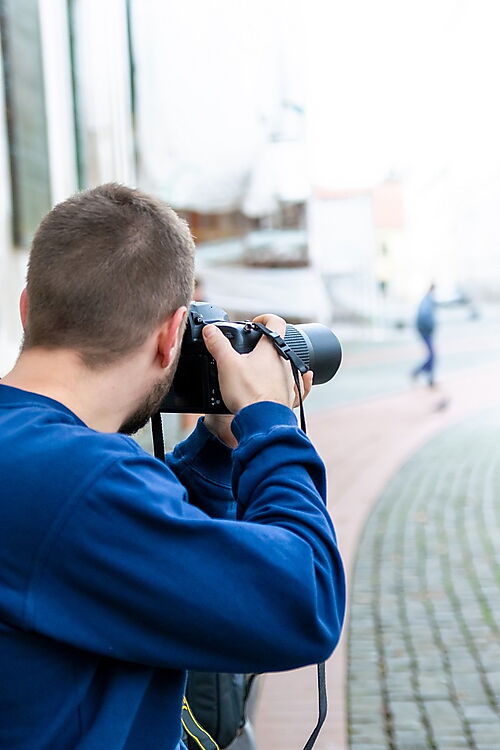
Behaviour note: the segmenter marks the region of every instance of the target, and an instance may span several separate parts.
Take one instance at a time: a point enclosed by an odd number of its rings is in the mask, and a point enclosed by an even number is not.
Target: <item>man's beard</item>
[[[170,389],[174,377],[178,362],[180,350],[175,360],[168,369],[163,379],[157,382],[149,393],[135,411],[125,419],[117,432],[124,434],[129,435],[135,434],[140,428],[144,427],[153,414],[157,412],[163,400]]]

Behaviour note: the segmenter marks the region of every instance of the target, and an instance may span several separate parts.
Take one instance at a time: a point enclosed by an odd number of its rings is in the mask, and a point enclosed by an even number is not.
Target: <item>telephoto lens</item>
[[[313,385],[326,383],[333,378],[340,366],[342,358],[342,351],[340,343],[335,334],[326,326],[316,323],[308,323],[295,326],[288,323],[286,328],[285,341],[304,363],[314,374]]]

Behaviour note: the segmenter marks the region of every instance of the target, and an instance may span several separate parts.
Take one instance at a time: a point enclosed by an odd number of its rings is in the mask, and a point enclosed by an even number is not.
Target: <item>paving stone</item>
[[[490,706],[482,704],[478,705],[473,705],[465,704],[463,709],[466,717],[471,724],[492,724],[498,727],[499,733],[499,748],[500,746],[500,719],[497,713],[494,712]]]
[[[428,742],[424,739],[420,739],[413,736],[409,736],[408,738],[397,738],[397,746],[398,750],[430,750],[430,746]]]
[[[500,452],[496,447],[500,430],[500,411],[496,409],[461,424],[436,437],[414,455],[389,484],[368,521],[366,532],[361,539],[352,589],[350,620],[352,624],[349,658],[349,691],[351,711],[360,727],[370,704],[364,705],[358,686],[363,684],[364,665],[360,657],[364,653],[380,667],[369,676],[371,695],[377,687],[390,719],[387,723],[382,710],[374,720],[380,738],[389,724],[393,739],[393,750],[464,750],[500,750],[500,507]],[[356,638],[362,639],[361,651],[356,654]]]
[[[387,744],[387,739],[386,734],[381,730],[374,727],[370,727],[364,726],[365,727],[353,728],[351,733],[352,739],[358,742],[365,741],[380,744]]]

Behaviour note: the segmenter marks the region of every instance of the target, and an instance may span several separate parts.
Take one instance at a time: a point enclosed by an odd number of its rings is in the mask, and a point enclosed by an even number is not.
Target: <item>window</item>
[[[13,239],[16,246],[27,247],[40,220],[51,209],[50,176],[40,31],[37,0],[0,0],[0,27],[4,76],[7,129],[10,166],[13,218]]]

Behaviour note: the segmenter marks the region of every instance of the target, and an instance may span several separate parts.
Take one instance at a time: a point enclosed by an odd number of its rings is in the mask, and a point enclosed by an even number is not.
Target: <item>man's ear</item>
[[[183,333],[184,329],[183,323],[187,313],[187,308],[183,306],[177,309],[160,328],[158,339],[158,354],[162,368],[167,368],[174,358],[178,347],[181,343],[180,339]]]
[[[19,306],[21,322],[24,330],[26,326],[28,315],[28,300],[27,291],[25,287],[21,294],[20,299]]]

